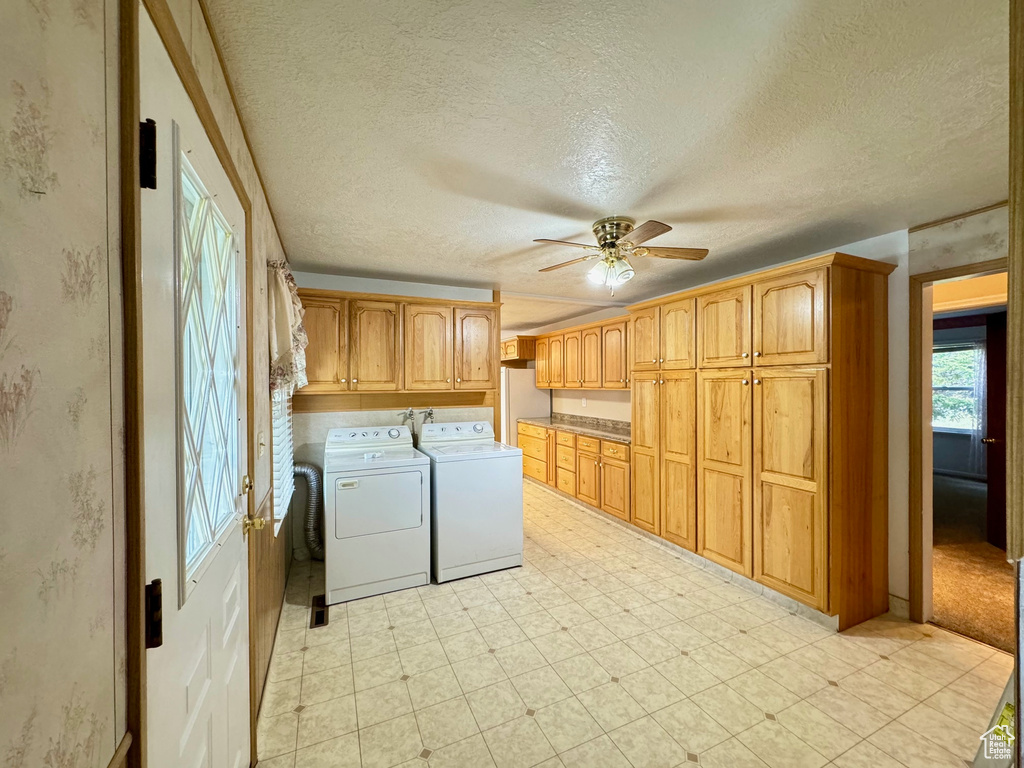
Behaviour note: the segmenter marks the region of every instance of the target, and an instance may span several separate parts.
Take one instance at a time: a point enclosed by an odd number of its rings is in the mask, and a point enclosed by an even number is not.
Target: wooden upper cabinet
[[[698,298],[698,326],[699,330],[698,351],[699,366],[703,368],[740,367],[751,365],[751,286],[741,286],[703,295]]]
[[[401,389],[400,326],[400,304],[393,302],[366,300],[355,300],[350,302],[352,348],[350,357],[351,373],[351,389],[362,391],[389,391]]]
[[[470,390],[497,389],[498,385],[497,378],[499,366],[499,334],[497,312],[493,309],[455,307],[455,389]]]
[[[665,304],[660,307],[660,344],[659,365],[663,370],[684,369],[696,368],[696,341],[695,328],[696,301],[692,298],[687,298]]]
[[[580,372],[581,386],[588,388],[600,388],[602,384],[602,327],[594,327],[582,330],[580,334],[580,347],[581,351]]]
[[[553,388],[559,388],[564,386],[564,351],[563,338],[560,334],[559,336],[552,336],[548,338],[548,378],[549,386]]]
[[[405,362],[405,389],[410,390],[453,390],[453,311],[451,307],[426,304],[408,304],[404,306]]]
[[[615,323],[601,326],[601,387],[609,389],[627,389],[629,376],[627,350],[628,325],[627,320]]]
[[[753,523],[754,578],[780,592],[824,611],[828,609],[828,590],[827,449],[828,373],[825,369],[778,368],[754,370]]]
[[[827,307],[828,272],[826,267],[756,282],[753,287],[753,346],[754,364],[763,365],[823,363],[828,361]]]
[[[549,341],[547,338],[537,338],[536,344],[535,383],[537,388],[548,388],[552,385],[550,380]]]
[[[662,537],[692,552],[697,550],[696,463],[696,371],[664,371],[661,376],[659,387],[660,394],[661,450],[661,515]]]
[[[563,386],[567,388],[579,388],[582,384],[582,377],[581,373],[582,363],[581,331],[577,331],[564,334],[563,339]]]
[[[656,370],[659,366],[658,360],[660,355],[660,307],[650,307],[632,313],[630,321],[631,325],[631,336],[629,346],[632,370]]]
[[[698,534],[698,552],[705,557],[748,577],[752,577],[752,489],[751,370],[734,371],[699,371],[698,376],[698,508],[702,511]]]
[[[306,371],[308,383],[300,392],[305,393],[346,391],[348,387],[348,317],[347,300],[304,296],[299,294],[305,311],[303,321],[309,342],[306,351]]]

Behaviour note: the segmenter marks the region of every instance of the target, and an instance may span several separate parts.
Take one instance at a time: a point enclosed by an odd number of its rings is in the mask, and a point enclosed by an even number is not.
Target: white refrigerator
[[[549,389],[538,389],[535,385],[535,370],[531,368],[517,368],[501,367],[501,433],[502,441],[509,445],[517,446],[517,422],[519,418],[537,417],[548,418],[551,414],[551,394]]]

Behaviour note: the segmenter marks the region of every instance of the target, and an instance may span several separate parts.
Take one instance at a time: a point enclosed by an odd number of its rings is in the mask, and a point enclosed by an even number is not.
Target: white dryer
[[[328,435],[324,455],[325,598],[327,605],[427,584],[430,580],[430,460],[413,447],[411,432],[407,426],[331,429]]]
[[[431,485],[433,537],[432,550],[434,580],[441,582],[523,565],[523,511],[522,450],[495,441],[493,428],[488,422],[463,422],[459,423],[423,425],[419,441],[419,449],[430,457],[432,476]]]

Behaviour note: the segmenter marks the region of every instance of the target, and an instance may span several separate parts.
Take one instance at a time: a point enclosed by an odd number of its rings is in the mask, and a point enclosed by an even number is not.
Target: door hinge
[[[157,129],[156,122],[152,119],[148,119],[139,123],[139,147],[140,187],[146,189],[157,189]]]
[[[145,586],[145,640],[147,649],[162,647],[162,579],[155,579]]]

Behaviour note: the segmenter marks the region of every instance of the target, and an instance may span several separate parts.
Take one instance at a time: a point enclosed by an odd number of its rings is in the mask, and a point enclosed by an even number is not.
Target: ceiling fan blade
[[[701,260],[710,252],[706,249],[669,247],[646,247],[638,250],[646,252],[638,254],[641,255],[659,258],[694,260]]]
[[[633,229],[618,241],[623,244],[628,242],[635,246],[667,232],[671,230],[671,227],[661,222],[650,220]]]
[[[599,254],[594,254],[582,257],[571,260],[551,266],[540,269],[539,272],[548,272],[585,261],[589,260],[597,256]]]
[[[544,244],[561,245],[573,247],[593,249],[597,249],[599,246],[592,244],[584,244],[565,241],[546,239],[535,239],[534,242]]]

